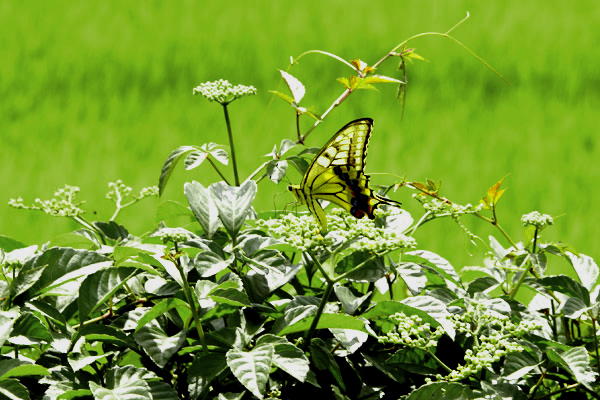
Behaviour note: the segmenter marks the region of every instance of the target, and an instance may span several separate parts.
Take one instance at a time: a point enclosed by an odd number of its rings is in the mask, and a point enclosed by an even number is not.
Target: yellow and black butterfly
[[[299,203],[306,205],[324,230],[328,227],[325,214],[317,199],[323,199],[340,206],[357,218],[367,217],[374,219],[374,210],[381,204],[400,206],[398,202],[382,197],[369,188],[369,176],[364,173],[368,143],[373,127],[373,120],[367,117],[350,122],[335,134],[318,153],[313,160],[299,185],[289,185],[287,189],[292,192]]]

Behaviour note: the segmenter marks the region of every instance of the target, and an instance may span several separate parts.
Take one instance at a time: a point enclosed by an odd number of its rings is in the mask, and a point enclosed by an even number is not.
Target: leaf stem
[[[228,185],[230,185],[227,179],[222,173],[214,162],[210,157],[206,157],[208,161],[218,174],[224,182]],[[231,147],[232,149],[232,155],[233,153],[233,147]],[[235,161],[235,158],[234,159]]]
[[[304,338],[305,344],[308,345],[317,327],[320,318],[324,310],[325,306],[327,302],[335,284],[333,281],[328,281],[327,286],[320,303],[318,307],[317,312],[314,317],[312,321],[311,325]]]
[[[228,134],[230,147],[231,151],[232,165],[234,173],[235,183],[236,186],[240,186],[240,183],[238,174],[236,157],[235,152],[232,132],[230,119],[227,106],[227,103],[222,103],[223,107],[224,113]]]

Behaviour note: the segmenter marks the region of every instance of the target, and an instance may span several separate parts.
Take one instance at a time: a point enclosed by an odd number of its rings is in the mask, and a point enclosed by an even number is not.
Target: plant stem
[[[227,103],[224,103],[223,106],[224,113],[228,134],[230,147],[231,151],[232,165],[234,173],[235,183],[236,186],[240,186],[240,183],[238,174],[236,158],[232,133],[231,124],[227,107]]]
[[[307,132],[298,139],[296,143],[303,144],[307,137],[323,120],[330,112],[348,97],[351,92],[349,89],[346,89],[331,105],[321,116],[321,119],[316,121],[307,131]]]
[[[521,265],[521,266],[525,265],[525,269],[524,269],[520,278],[516,285],[512,290],[510,296],[510,300],[514,300],[514,298],[516,295],[520,287],[524,281],[527,274],[531,268],[532,268],[528,262],[530,255],[528,254],[525,259]]]
[[[335,283],[333,281],[329,281],[320,303],[318,307],[317,312],[314,317],[309,329],[305,335],[304,340],[305,344],[308,345],[317,327],[320,318],[324,310],[325,306],[332,291]]]
[[[192,293],[190,289],[189,283],[181,265],[179,258],[175,258],[174,263],[178,270],[182,278],[183,284],[183,288],[186,299],[190,307],[192,314],[196,327],[204,354],[208,354],[208,350],[205,336],[203,328],[197,310],[195,298]],[[178,253],[178,247],[176,242],[175,245],[175,252]]]
[[[433,353],[429,350],[427,349],[426,351],[447,373],[451,373],[453,370],[450,368],[441,360]]]
[[[218,168],[216,164],[214,163],[210,157],[207,157],[208,162],[209,162],[221,178],[227,185],[230,185],[227,179],[221,172]]]

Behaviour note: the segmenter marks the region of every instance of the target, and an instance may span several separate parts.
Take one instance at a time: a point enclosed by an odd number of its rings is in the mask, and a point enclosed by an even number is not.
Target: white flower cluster
[[[36,198],[33,205],[29,206],[25,205],[22,198],[10,199],[8,205],[16,208],[36,210],[40,210],[49,215],[55,216],[76,217],[85,213],[85,211],[77,206],[84,202],[75,203],[75,198],[80,189],[79,187],[65,185],[64,187],[57,190],[54,194],[54,198],[47,200],[43,200]]]
[[[380,343],[387,343],[422,349],[426,350],[430,348],[436,347],[439,339],[444,333],[444,329],[440,326],[433,330],[429,323],[423,323],[422,318],[417,315],[406,316],[404,313],[400,312],[389,316],[389,320],[395,325],[393,330],[389,332],[384,336],[377,337]]]
[[[161,240],[165,244],[169,242],[176,243],[181,243],[193,239],[193,235],[185,229],[181,228],[173,228],[163,227],[158,230],[150,235],[150,237],[154,237],[158,236]]]
[[[521,220],[524,226],[532,225],[540,229],[546,227],[544,226],[553,225],[553,219],[550,215],[546,214],[542,214],[537,211],[533,211],[533,212],[526,214],[521,217]]]
[[[229,81],[221,79],[216,81],[200,83],[200,85],[193,89],[193,95],[199,94],[201,95],[210,101],[215,101],[223,105],[225,105],[241,97],[248,95],[255,95],[257,91],[255,87],[252,86],[240,85],[233,86]]]
[[[401,248],[411,249],[416,248],[416,242],[413,238],[391,231],[376,227],[373,221],[366,218],[357,219],[344,210],[336,209],[327,218],[329,231],[324,237],[321,233],[320,228],[315,219],[310,215],[298,216],[287,214],[276,220],[259,221],[259,225],[267,228],[271,234],[281,239],[300,251],[322,251],[340,244],[353,241],[351,248],[367,250],[374,252],[390,251]]]

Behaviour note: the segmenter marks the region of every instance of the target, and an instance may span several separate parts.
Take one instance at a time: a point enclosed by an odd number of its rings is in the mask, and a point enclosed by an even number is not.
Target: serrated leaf
[[[541,373],[538,367],[543,361],[536,360],[532,355],[527,352],[511,352],[506,357],[504,364],[502,376],[509,381],[517,381],[531,372],[531,371],[536,370],[535,375]]]
[[[87,277],[81,285],[78,300],[80,322],[84,323],[88,316],[112,298],[117,291],[122,288],[125,283],[139,271],[136,268],[116,268],[99,271],[94,274]]]
[[[488,293],[498,287],[501,283],[494,278],[489,276],[484,277],[480,277],[473,280],[468,286],[467,291],[470,295],[474,295],[475,293],[480,292]]]
[[[299,104],[305,94],[305,88],[301,81],[295,77],[288,73],[280,69],[280,72],[289,89],[292,94],[295,104]]]
[[[347,89],[351,89],[350,83],[348,79],[344,77],[340,77],[340,78],[335,79],[342,84]]]
[[[133,339],[122,330],[111,326],[95,324],[89,324],[91,325],[86,325],[80,328],[78,332],[80,336],[85,337],[85,339],[88,343],[92,343],[96,341],[106,343],[121,347],[128,347],[137,350],[137,345]]]
[[[410,291],[412,295],[418,295],[426,287],[427,283],[427,277],[423,269],[420,265],[413,262],[403,262],[396,267],[396,268],[400,277],[404,282]]]
[[[424,250],[417,250],[415,251],[407,252],[402,259],[404,261],[412,261],[418,264],[431,267],[453,285],[457,287],[461,286],[461,281],[453,266],[447,260],[435,253]]]
[[[186,337],[185,330],[174,335],[168,336],[160,326],[156,320],[152,320],[134,333],[134,338],[136,341],[150,357],[159,367],[163,368],[169,360],[179,349],[185,341]]]
[[[193,263],[200,276],[204,278],[213,276],[220,272],[233,263],[234,259],[234,255],[224,252],[223,250],[219,245],[213,242],[209,244],[209,250],[197,254],[194,259]]]
[[[179,400],[179,397],[175,391],[172,386],[164,382],[152,381],[148,381],[147,384],[149,385],[151,394],[153,400]]]
[[[348,354],[352,354],[356,352],[368,339],[369,335],[363,332],[355,330],[343,329],[329,329],[334,336],[341,344],[345,350],[347,350]]]
[[[92,364],[99,360],[105,359],[105,358],[110,355],[114,352],[107,352],[107,353],[96,355],[88,355],[84,354],[70,353],[68,357],[68,362],[74,372],[76,372],[86,367],[87,366]]]
[[[234,349],[229,350],[226,355],[227,364],[235,377],[254,395],[259,398],[263,398],[266,390],[266,386],[274,356],[274,347],[270,344],[263,345],[254,347],[251,351],[247,352]]]
[[[593,390],[591,385],[595,380],[598,374],[592,370],[587,350],[583,347],[574,347],[566,351],[560,353],[553,348],[548,348],[546,351],[548,356],[551,361],[561,366],[568,371],[575,377],[576,381],[582,384],[591,390]]]
[[[206,159],[208,155],[205,151],[194,150],[187,155],[184,161],[184,165],[186,170],[190,170],[195,168],[201,165]]]
[[[184,184],[184,193],[193,212],[196,218],[202,227],[208,238],[212,238],[213,236],[221,225],[221,221],[219,219],[219,212],[213,199],[211,191],[198,182],[194,181],[193,182]]]
[[[232,187],[223,182],[218,182],[210,186],[211,193],[219,212],[219,218],[232,238],[236,237],[246,218],[251,213],[251,204],[256,194],[257,188],[256,182],[252,180],[248,180],[239,187]]]
[[[226,358],[224,353],[216,353],[214,352],[196,357],[187,371],[188,379],[188,389],[192,398],[197,398],[210,384],[213,379],[227,369],[227,365]]]
[[[165,187],[174,169],[181,158],[185,154],[191,151],[197,150],[192,146],[181,146],[176,149],[168,156],[163,165],[159,179],[159,195],[162,195]]]

